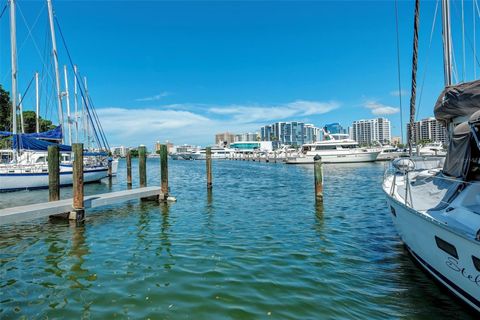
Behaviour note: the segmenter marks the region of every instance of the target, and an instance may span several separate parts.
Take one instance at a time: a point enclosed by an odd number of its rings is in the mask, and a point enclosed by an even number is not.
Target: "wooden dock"
[[[52,215],[60,214],[72,211],[72,206],[73,198],[61,200],[16,207],[0,209],[0,225],[8,224],[22,221],[35,219]],[[161,187],[153,186],[151,187],[147,187],[100,194],[88,196],[84,197],[84,208],[86,209],[109,205],[130,200],[154,197],[162,199],[165,197],[161,191]]]

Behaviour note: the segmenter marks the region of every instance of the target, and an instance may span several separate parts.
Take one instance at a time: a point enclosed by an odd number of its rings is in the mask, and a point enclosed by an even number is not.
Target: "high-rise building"
[[[447,139],[447,132],[445,127],[438,121],[435,118],[431,117],[416,122],[414,123],[413,134],[413,142],[415,143],[419,142],[423,140],[428,140],[432,142],[441,142],[446,145]],[[410,134],[410,125],[408,122],[407,127],[407,141],[409,140]]]
[[[377,119],[360,120],[354,121],[352,129],[353,136],[353,140],[357,141],[360,144],[371,145],[375,143],[375,142],[379,142],[383,144],[390,143],[391,139],[391,128],[390,121],[385,118],[375,118]]]
[[[223,133],[219,133],[215,135],[215,144],[219,146],[224,146],[229,147],[231,143],[233,143],[235,140],[235,136],[233,133],[225,132]]]
[[[122,157],[126,157],[127,151],[128,153],[129,148],[128,148],[124,146],[121,146],[117,147],[112,147],[111,150],[112,154],[116,156]]]
[[[277,141],[285,145],[299,146],[306,143],[312,143],[320,140],[321,134],[321,129],[311,124],[306,124],[302,122],[293,121],[291,122],[279,122],[269,125],[263,126],[260,130],[260,139],[263,141]]]
[[[238,142],[253,141],[257,141],[258,139],[258,133],[243,133],[241,134],[236,134],[234,137],[234,142]]]

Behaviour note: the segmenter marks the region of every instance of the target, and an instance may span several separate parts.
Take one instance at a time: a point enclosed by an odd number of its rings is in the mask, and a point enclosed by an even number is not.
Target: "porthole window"
[[[439,248],[450,255],[457,259],[458,259],[458,254],[455,246],[440,238],[436,236],[435,235],[435,240],[438,248]]]

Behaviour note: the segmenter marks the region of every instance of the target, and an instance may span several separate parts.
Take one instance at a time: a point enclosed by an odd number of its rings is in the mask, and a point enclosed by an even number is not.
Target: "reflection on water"
[[[324,165],[324,203],[315,203],[313,185],[313,171],[312,167],[237,161],[217,161],[213,162],[214,191],[205,191],[205,163],[200,161],[170,161],[170,191],[179,201],[175,203],[165,203],[133,201],[87,211],[85,222],[78,225],[63,221],[51,222],[41,220],[0,227],[0,318],[143,318],[162,319],[167,318],[222,319],[229,318],[326,319],[473,318],[464,308],[437,286],[415,266],[403,248],[391,221],[380,186],[383,166],[378,164],[338,165]],[[86,194],[126,189],[125,163],[121,161],[118,176],[110,181],[85,186]],[[0,205],[43,201],[47,196],[44,190],[0,195]],[[160,185],[158,159],[149,159],[148,185]],[[138,166],[135,160],[132,166],[134,187],[138,186]],[[71,194],[71,188],[62,188],[62,198]]]

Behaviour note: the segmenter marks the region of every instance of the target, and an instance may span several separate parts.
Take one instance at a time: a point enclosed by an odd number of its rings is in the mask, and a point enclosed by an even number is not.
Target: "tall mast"
[[[11,91],[12,89],[12,130],[13,134],[17,134],[17,57],[16,34],[16,23],[15,4],[15,0],[10,0],[10,20],[11,52],[12,86]]]
[[[40,110],[39,89],[39,73],[37,72],[36,71],[35,76],[36,102],[36,132],[39,133],[40,131],[39,116]]]
[[[442,0],[442,18],[443,40],[444,64],[444,74],[445,86],[450,86],[452,83],[452,56],[451,37],[450,14],[450,4],[449,0]]]
[[[84,106],[86,111],[88,111],[84,114],[85,122],[85,128],[87,140],[87,147],[90,148],[90,125],[88,109],[88,92],[87,79],[88,78],[84,77],[84,83],[85,91],[83,101],[84,99]]]
[[[75,140],[78,144],[78,98],[77,85],[78,87],[77,78],[77,67],[78,66],[74,65],[74,101],[75,121]]]
[[[54,24],[53,10],[51,0],[47,0],[48,10],[50,29],[52,44],[52,51],[54,63],[55,70],[56,84],[57,98],[59,118],[59,122],[62,127],[62,132],[63,130],[64,121],[63,117],[62,94],[60,87],[60,78],[58,62],[58,57],[57,50],[55,33]],[[62,144],[64,140],[62,133]]]
[[[71,118],[70,107],[69,94],[68,83],[67,68],[65,64],[64,67],[64,75],[65,89],[65,93],[67,112],[67,123],[69,135],[69,145],[73,144],[72,143],[72,137]]]
[[[26,133],[25,132],[24,122],[23,111],[23,106],[22,97],[20,93],[18,96],[20,113],[21,131],[22,134]]]

